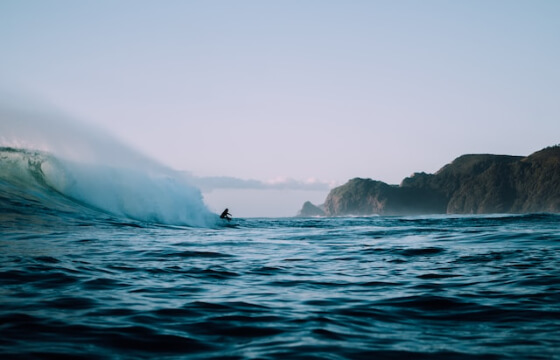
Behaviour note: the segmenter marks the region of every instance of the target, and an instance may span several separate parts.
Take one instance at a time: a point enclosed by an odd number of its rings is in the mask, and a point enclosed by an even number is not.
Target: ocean
[[[76,166],[40,152],[2,148],[0,154],[0,353],[2,359],[366,359],[560,359],[560,215],[554,214],[386,217],[293,218],[235,218],[229,223],[202,209],[196,191],[172,179],[107,168]],[[142,191],[145,199],[133,192],[138,184],[161,192]],[[181,202],[187,215],[177,214]]]

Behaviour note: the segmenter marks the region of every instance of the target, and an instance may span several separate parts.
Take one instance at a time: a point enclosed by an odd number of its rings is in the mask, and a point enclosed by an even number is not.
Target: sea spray
[[[209,211],[205,205],[200,191],[189,183],[183,175],[143,155],[127,146],[102,130],[49,110],[38,111],[36,107],[30,110],[3,105],[0,110],[0,146],[12,149],[21,149],[18,170],[21,177],[22,170],[33,164],[38,169],[28,169],[47,186],[64,196],[74,199],[83,204],[114,215],[142,221],[167,224],[195,226],[212,226],[216,224],[217,216]]]
[[[118,168],[95,164],[85,164],[62,160],[55,164],[51,163],[44,164],[42,170],[49,184],[58,191],[82,202],[119,216],[154,223],[202,226],[210,226],[215,218],[205,207],[201,193],[178,176],[174,176],[173,172],[149,172],[131,168]]]

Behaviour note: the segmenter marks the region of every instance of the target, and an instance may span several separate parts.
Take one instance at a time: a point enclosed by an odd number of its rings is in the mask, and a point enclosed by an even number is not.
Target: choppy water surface
[[[560,217],[556,215],[527,215],[521,216],[331,218],[327,219],[237,219],[237,226],[215,229],[150,226],[142,223],[122,223],[109,219],[88,220],[80,217],[63,222],[20,223],[14,218],[2,221],[0,245],[0,355],[4,357],[58,358],[64,356],[91,358],[294,359],[453,358],[522,358],[545,359],[560,358]]]

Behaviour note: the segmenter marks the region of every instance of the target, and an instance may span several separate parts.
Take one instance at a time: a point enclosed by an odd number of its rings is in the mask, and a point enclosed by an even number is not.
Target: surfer
[[[220,216],[221,219],[225,219],[229,221],[231,221],[232,217],[232,216],[229,212],[228,208],[226,208],[222,213]]]

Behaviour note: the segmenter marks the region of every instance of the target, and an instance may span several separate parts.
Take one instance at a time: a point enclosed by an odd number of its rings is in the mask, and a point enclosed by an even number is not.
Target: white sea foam
[[[208,210],[198,189],[190,184],[183,175],[137,152],[101,130],[46,109],[38,111],[36,106],[31,110],[6,106],[0,106],[0,146],[47,152],[55,156],[56,161],[44,161],[41,166],[46,183],[61,193],[93,207],[113,214],[143,221],[180,225],[201,226],[213,226],[216,222],[217,216]]]

